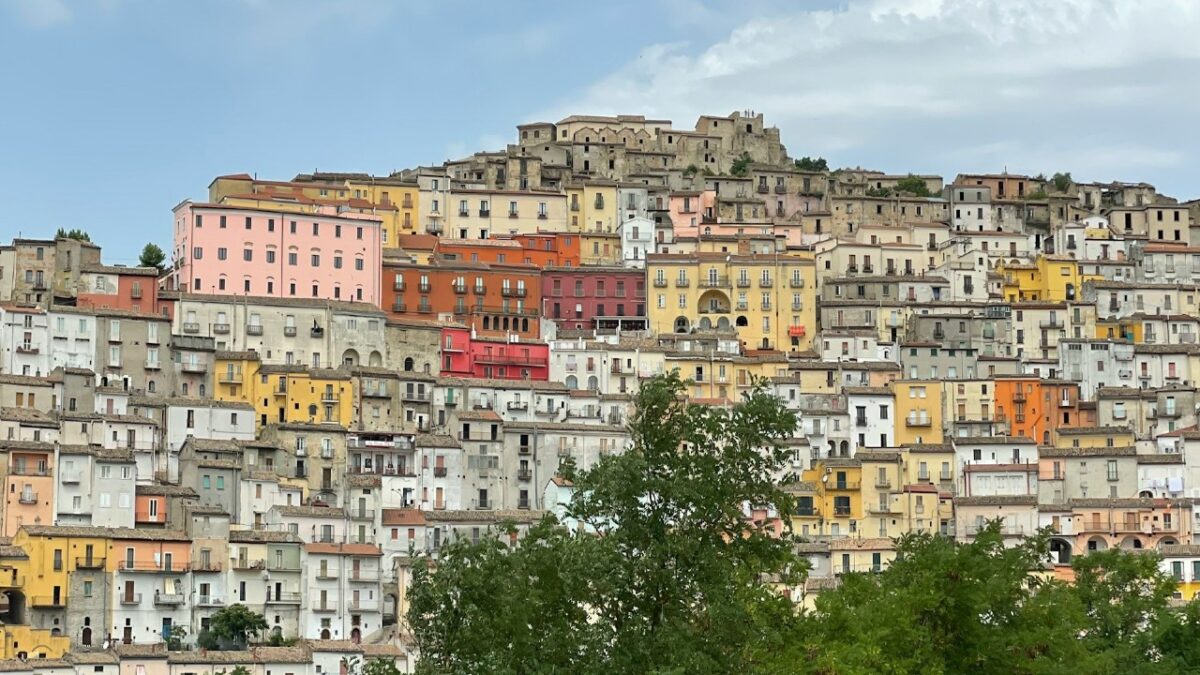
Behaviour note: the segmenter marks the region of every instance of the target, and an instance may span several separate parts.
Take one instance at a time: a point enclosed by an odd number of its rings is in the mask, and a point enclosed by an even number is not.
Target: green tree
[[[165,640],[168,650],[178,651],[182,649],[185,640],[188,634],[186,628],[177,624],[173,624]]]
[[[59,228],[56,232],[55,239],[71,239],[80,241],[91,242],[90,236],[87,232],[81,229],[75,229],[67,230],[63,228]]]
[[[828,165],[826,160],[821,157],[810,157],[806,156],[793,161],[796,168],[805,171],[815,172],[819,171],[821,172],[828,171]]]
[[[931,194],[925,181],[921,178],[910,173],[908,176],[899,180],[896,185],[896,191],[912,194],[919,197],[929,197]]]
[[[683,173],[686,176],[693,176],[699,173],[699,168],[694,164],[689,164]]]
[[[1068,171],[1064,173],[1055,173],[1051,178],[1055,191],[1059,193],[1066,193],[1074,183],[1071,175]]]
[[[234,604],[216,611],[210,619],[209,631],[222,647],[237,648],[243,648],[247,645],[250,638],[267,629],[268,625],[264,617],[241,604]]]
[[[361,675],[400,675],[400,670],[395,664],[393,660],[382,658],[373,658],[365,663],[362,668]]]
[[[749,171],[749,165],[751,164],[752,160],[748,152],[743,152],[743,154],[734,161],[730,169],[730,174],[734,176],[743,177],[747,175]]]
[[[760,384],[730,410],[685,402],[685,383],[674,373],[648,380],[639,391],[630,425],[631,444],[626,453],[606,457],[587,471],[563,470],[576,489],[567,514],[582,527],[567,529],[549,519],[534,527],[512,547],[495,537],[453,542],[444,549],[435,567],[416,567],[407,619],[422,655],[423,672],[721,673],[754,671],[756,664],[781,646],[779,640],[799,618],[791,601],[778,591],[799,582],[805,569],[788,536],[776,536],[747,520],[744,510],[746,503],[789,514],[791,501],[774,480],[789,455],[780,443],[795,431],[796,417]]]
[[[151,242],[146,244],[142,250],[139,259],[139,265],[143,267],[153,267],[157,269],[160,274],[165,271],[165,265],[166,257],[164,252],[158,245]]]

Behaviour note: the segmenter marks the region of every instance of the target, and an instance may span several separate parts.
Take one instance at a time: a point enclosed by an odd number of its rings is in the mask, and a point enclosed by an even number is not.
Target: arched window
[[[409,372],[413,371],[414,367],[414,359],[411,357],[406,357],[404,361],[404,371]]]
[[[571,375],[566,378],[565,383],[568,389],[571,390],[577,389],[577,379],[575,375]]]

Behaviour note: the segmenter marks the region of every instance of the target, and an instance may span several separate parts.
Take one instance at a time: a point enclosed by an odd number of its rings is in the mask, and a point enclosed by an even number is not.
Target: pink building
[[[173,266],[168,287],[215,294],[316,298],[360,301],[378,305],[381,243],[381,220],[357,214],[290,213],[185,201],[174,209],[175,224]]]
[[[541,342],[509,342],[504,340],[474,337],[468,328],[447,328],[442,329],[442,376],[498,379],[546,381],[549,376],[548,363],[549,345]]]
[[[701,225],[716,223],[716,192],[712,190],[703,191],[681,191],[671,193],[669,200],[669,215],[674,228],[674,234],[676,238],[697,236],[701,230]]]

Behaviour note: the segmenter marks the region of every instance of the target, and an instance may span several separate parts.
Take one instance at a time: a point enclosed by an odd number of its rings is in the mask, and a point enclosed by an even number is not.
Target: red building
[[[544,381],[548,380],[549,345],[541,342],[513,342],[497,339],[473,337],[469,328],[447,328],[442,329],[442,361],[441,376]]]
[[[540,339],[539,312],[541,305],[540,270],[534,266],[521,264],[493,264],[440,260],[424,265],[384,258],[381,308],[396,318],[428,320],[448,320],[469,326],[478,334],[503,338],[516,334],[522,339]]]
[[[77,307],[104,309],[116,309],[148,313],[160,313],[158,294],[158,270],[151,267],[133,267],[98,265],[85,265],[81,270],[79,289],[76,300]]]
[[[560,327],[568,329],[643,330],[647,327],[645,275],[644,270],[605,266],[586,266],[567,268],[547,268],[542,275],[543,317],[555,320]]]
[[[438,257],[444,260],[477,263],[502,264],[517,263],[545,267],[554,266],[575,267],[580,264],[579,236],[573,233],[537,233],[481,239],[438,239],[435,250]]]

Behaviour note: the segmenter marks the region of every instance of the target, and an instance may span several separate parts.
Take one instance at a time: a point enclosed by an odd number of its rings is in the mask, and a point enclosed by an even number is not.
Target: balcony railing
[[[264,331],[262,324],[248,324],[246,327],[246,334],[253,336],[259,336],[263,335]]]
[[[532,471],[529,469],[518,469],[517,474],[518,480],[523,481],[528,481],[532,480]]]
[[[22,492],[19,497],[19,503],[27,505],[34,505],[38,503],[38,492]]]
[[[103,569],[106,561],[105,557],[77,557],[75,560],[76,569],[93,570]]]
[[[222,383],[241,383],[243,378],[242,372],[239,370],[235,371],[225,371],[218,374],[218,381]]]
[[[196,605],[198,607],[219,607],[225,604],[223,599],[212,595],[202,595],[197,596]]]
[[[154,604],[158,605],[173,606],[184,604],[184,595],[179,593],[166,593],[155,591]]]
[[[931,426],[931,418],[927,415],[915,415],[911,414],[906,417],[906,425],[912,427],[924,427]]]
[[[141,561],[135,560],[131,561],[126,559],[119,562],[119,571],[126,572],[162,573],[183,574],[189,571],[191,565],[184,563],[182,564],[173,562],[170,566],[154,561]]]
[[[214,323],[212,327],[212,332],[215,334],[228,334],[230,331],[230,324],[226,323]]]
[[[298,592],[284,591],[277,593],[273,593],[269,591],[266,600],[267,604],[294,605],[299,605],[301,602],[301,593]]]
[[[197,374],[206,373],[208,369],[207,363],[202,361],[200,362],[194,362],[184,361],[180,363],[181,371],[185,373],[195,373]]]
[[[435,477],[443,478],[448,475],[447,468],[445,467],[433,467],[433,473]]]
[[[142,593],[132,593],[130,594],[123,594],[120,600],[120,604],[125,605],[141,605]]]
[[[191,322],[184,322],[183,325],[183,332],[189,334],[199,333],[200,329],[199,323]]]

